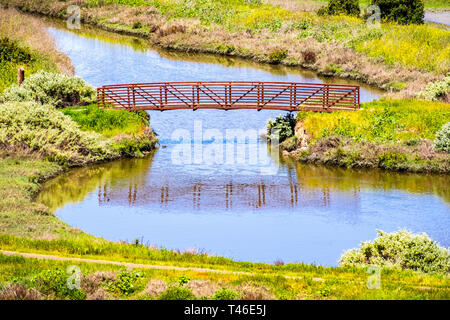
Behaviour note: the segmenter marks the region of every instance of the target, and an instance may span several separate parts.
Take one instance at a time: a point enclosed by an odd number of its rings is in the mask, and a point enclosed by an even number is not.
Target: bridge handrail
[[[183,82],[161,82],[105,85],[97,89],[97,101],[99,106],[105,108],[116,108],[130,110],[152,110],[191,109],[212,108],[229,110],[234,109],[270,109],[294,111],[302,110],[323,111],[328,112],[338,110],[354,110],[360,107],[360,87],[355,85],[337,84],[285,82],[235,81],[185,81]]]

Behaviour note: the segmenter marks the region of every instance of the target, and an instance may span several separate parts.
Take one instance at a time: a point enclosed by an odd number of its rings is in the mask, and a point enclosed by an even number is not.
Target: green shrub
[[[185,276],[182,276],[178,278],[178,282],[179,286],[185,286],[183,285],[188,284],[191,279],[190,278]]]
[[[132,28],[135,29],[139,29],[143,27],[142,23],[139,21],[137,21],[133,23]]]
[[[287,57],[287,55],[288,51],[286,50],[278,49],[274,51],[272,51],[269,55],[269,59],[272,64],[277,64],[281,63],[281,61]]]
[[[394,21],[400,24],[422,24],[424,16],[424,5],[423,0],[371,0],[371,5],[379,6],[381,13],[381,17],[383,20]]]
[[[112,280],[108,282],[107,287],[108,287],[108,291],[122,294],[127,295],[134,293],[136,289],[135,286],[136,281],[141,277],[141,274],[138,272],[123,270],[117,275],[117,279]]]
[[[128,135],[120,134],[113,138],[112,148],[117,152],[123,156],[136,157],[141,157],[143,152],[149,151],[153,150],[156,144],[157,140],[152,130],[147,127],[142,133],[138,134]]]
[[[288,113],[283,116],[281,115],[276,118],[275,121],[269,120],[267,126],[267,137],[269,141],[276,138],[275,135],[277,132],[279,136],[279,142],[281,143],[288,138],[293,136],[296,122],[295,118],[292,113]]]
[[[295,150],[297,147],[297,137],[295,136],[293,136],[286,139],[286,140],[282,142],[280,146],[281,148],[282,149],[290,152],[291,151]]]
[[[450,153],[450,122],[446,122],[448,123],[444,124],[441,130],[437,132],[435,141],[434,142],[434,148],[440,151],[445,151]]]
[[[239,298],[240,294],[237,292],[226,288],[222,288],[214,294],[211,298],[213,300],[235,300]]]
[[[341,14],[353,16],[360,16],[359,0],[329,0],[327,6],[320,8],[317,13],[320,15],[341,15]]]
[[[111,148],[110,142],[99,134],[86,132],[82,131],[77,124],[68,117],[50,105],[43,105],[31,102],[8,103],[0,104],[0,150],[4,152],[19,153],[19,154],[36,153],[50,160],[61,164],[78,165],[96,161],[111,159],[118,157],[118,153]]]
[[[63,299],[79,300],[83,300],[86,298],[86,294],[82,290],[75,288],[69,289],[68,283],[68,279],[70,275],[64,271],[59,269],[53,270],[43,270],[40,274],[33,278],[32,283],[36,288],[40,292],[46,295],[53,295],[58,298]]]
[[[399,168],[399,166],[403,163],[407,161],[407,157],[405,154],[394,151],[392,152],[386,151],[388,152],[384,152],[378,156],[379,163],[379,167],[389,169]]]
[[[13,41],[7,38],[2,38],[0,41],[0,61],[5,62],[24,63],[28,63],[32,60],[32,56],[31,52],[27,49],[20,47],[17,41]]]
[[[31,75],[25,79],[21,86],[14,85],[4,90],[3,97],[4,101],[12,101],[17,102],[30,101],[53,105],[59,108],[66,106],[82,105],[89,104],[95,101],[96,97],[96,92],[93,87],[88,84],[78,77],[72,77],[61,74],[42,71]]]
[[[424,233],[422,234],[414,234],[404,230],[392,233],[388,233],[378,230],[378,237],[372,242],[369,241],[360,243],[360,248],[356,249],[352,249],[343,254],[339,262],[342,266],[363,266],[374,265],[384,267],[407,269],[429,273],[434,272],[450,273],[450,253],[448,249],[440,246]]]
[[[194,296],[192,292],[189,288],[185,287],[175,286],[171,286],[162,293],[158,298],[158,300],[193,300]]]
[[[442,81],[438,81],[434,82],[428,84],[424,91],[420,92],[418,96],[423,99],[431,101],[437,101],[441,98],[443,98],[448,95],[450,95],[450,75],[445,77]]]

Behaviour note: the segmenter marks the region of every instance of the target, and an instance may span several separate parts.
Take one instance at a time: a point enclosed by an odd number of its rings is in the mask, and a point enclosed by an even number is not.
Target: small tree
[[[375,5],[379,7],[381,12],[381,17],[383,20],[394,21],[400,24],[422,24],[424,16],[424,5],[423,0],[371,0],[371,5]]]
[[[359,0],[329,0],[328,5],[319,9],[318,14],[321,15],[338,15],[342,14],[354,16],[360,16]]]

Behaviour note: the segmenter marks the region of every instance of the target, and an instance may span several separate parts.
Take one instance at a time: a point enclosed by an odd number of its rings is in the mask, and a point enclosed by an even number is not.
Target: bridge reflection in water
[[[257,210],[268,208],[324,207],[336,205],[357,209],[361,204],[360,190],[386,190],[395,189],[415,193],[436,194],[448,202],[450,197],[445,178],[440,176],[391,173],[374,170],[353,170],[296,164],[286,164],[287,172],[286,176],[262,176],[256,177],[219,175],[205,182],[200,175],[195,181],[190,176],[169,178],[151,170],[153,156],[142,159],[130,159],[82,168],[76,168],[46,183],[43,190],[38,196],[38,200],[55,210],[71,202],[80,202],[95,191],[99,206],[144,206],[196,211],[207,209],[221,210],[244,209]]]
[[[99,205],[107,204],[109,205],[126,203],[130,206],[141,205],[152,203],[158,203],[163,207],[167,207],[176,202],[181,199],[186,200],[188,194],[191,194],[192,209],[200,209],[206,206],[213,205],[220,208],[230,209],[234,207],[247,207],[256,209],[268,206],[275,206],[281,203],[288,204],[292,207],[296,207],[299,203],[300,192],[301,190],[300,185],[294,182],[289,183],[289,185],[273,185],[267,186],[263,183],[251,185],[252,184],[238,184],[230,182],[222,186],[210,186],[199,183],[196,183],[192,186],[178,187],[168,185],[151,187],[143,185],[133,184],[129,184],[128,188],[113,189],[109,184],[100,184],[98,187],[98,201]],[[329,188],[326,187],[316,196],[320,195],[320,201],[324,207],[330,203],[330,195]]]

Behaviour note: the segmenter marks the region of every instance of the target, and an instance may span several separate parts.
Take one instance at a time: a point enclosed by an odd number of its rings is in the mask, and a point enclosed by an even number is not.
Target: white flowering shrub
[[[21,86],[13,85],[5,89],[3,95],[3,101],[11,101],[18,102],[29,101],[38,102],[42,104],[50,104],[59,108],[67,106],[81,105],[90,104],[96,100],[96,92],[94,88],[78,77],[67,76],[62,74],[52,73],[42,71],[31,75],[25,79]]]
[[[448,94],[450,94],[450,75],[445,77],[442,81],[438,81],[428,84],[424,91],[420,92],[418,96],[423,99],[431,101],[437,101],[440,99],[439,98],[443,97]]]
[[[437,132],[436,137],[434,141],[434,147],[436,150],[448,152],[450,153],[450,122],[448,122],[442,126],[441,130]]]
[[[450,254],[448,248],[441,247],[426,234],[414,234],[404,230],[392,233],[387,233],[378,230],[378,237],[372,242],[369,241],[360,243],[360,248],[356,249],[352,249],[344,253],[339,262],[343,266],[363,266],[374,265],[393,268],[408,269],[429,273],[433,272],[450,273]]]
[[[110,140],[96,133],[82,131],[79,127],[70,117],[65,115],[50,105],[43,105],[32,102],[8,102],[0,105],[0,151],[5,152],[18,153],[22,154],[35,153],[40,155],[49,160],[68,165],[80,165],[92,162],[116,158],[120,155],[112,147]]]

